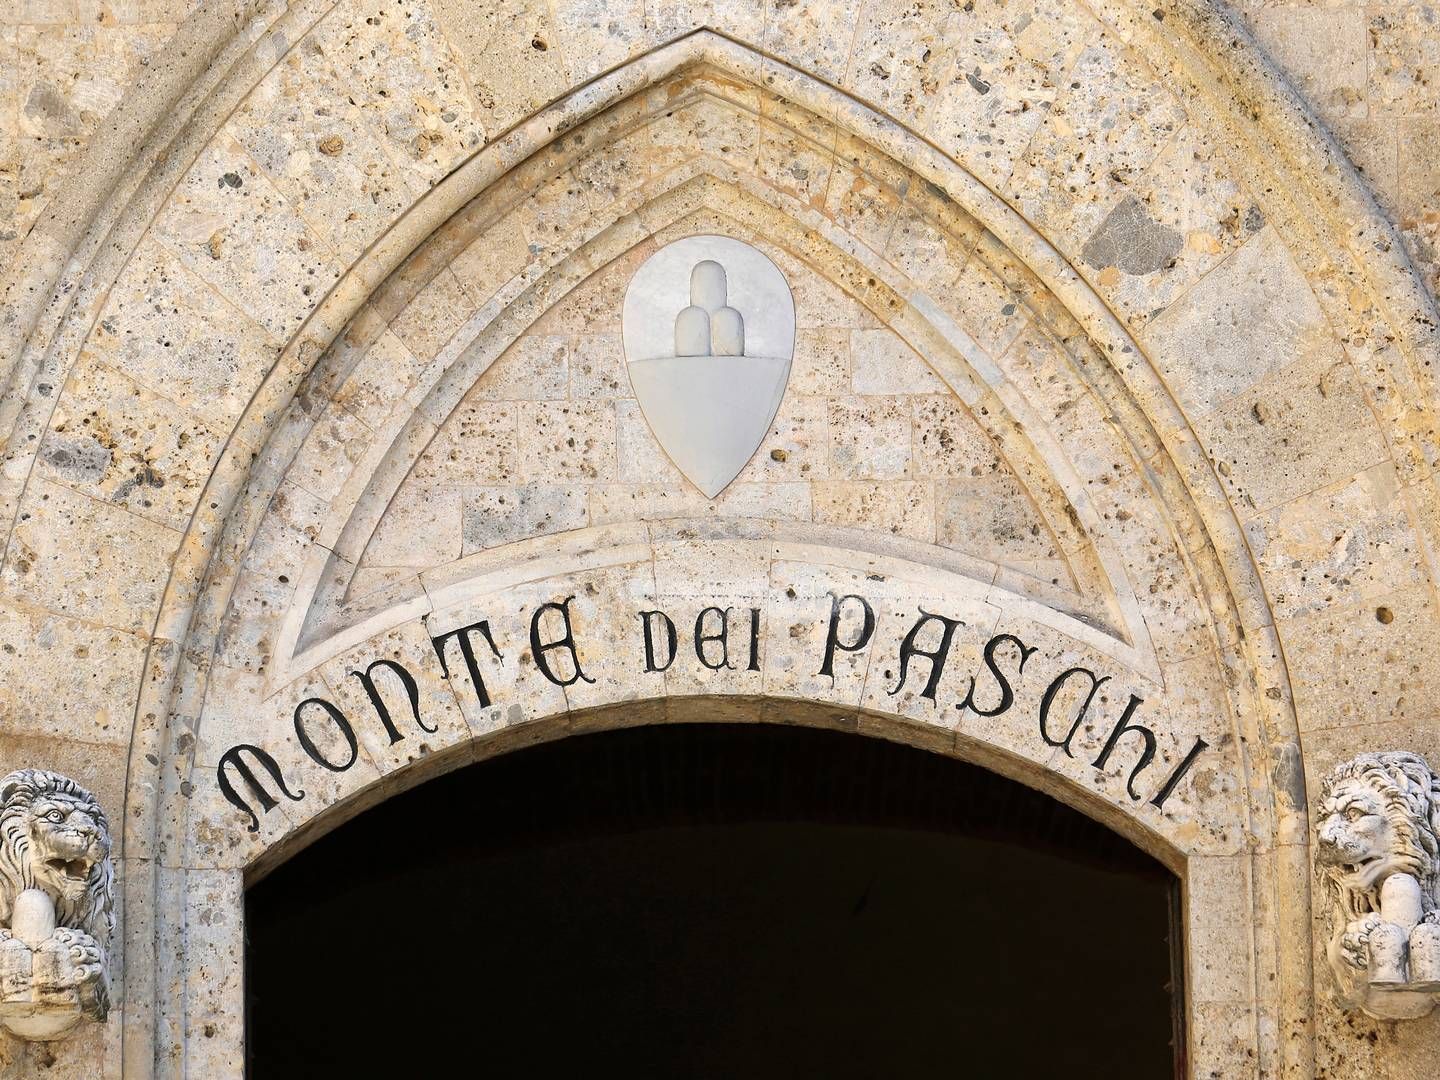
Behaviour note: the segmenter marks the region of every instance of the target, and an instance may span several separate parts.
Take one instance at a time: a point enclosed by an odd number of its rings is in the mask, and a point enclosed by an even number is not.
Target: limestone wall
[[[221,1077],[240,1071],[244,883],[368,803],[466,760],[579,729],[707,715],[841,727],[979,760],[1076,804],[1166,860],[1186,884],[1187,1010],[1193,1076],[1420,1077],[1433,1069],[1440,1019],[1382,1022],[1337,1006],[1323,960],[1330,912],[1311,859],[1314,795],[1330,767],[1361,750],[1402,746],[1440,760],[1432,702],[1440,688],[1435,308],[1414,270],[1433,277],[1440,174],[1425,174],[1437,100],[1435,11],[1422,5],[1258,8],[1240,13],[1374,182],[1387,218],[1266,62],[1205,4],[697,2],[499,4],[308,0],[294,5],[203,6],[176,32],[183,10],[4,8],[0,81],[5,281],[0,647],[0,760],[74,774],[111,807],[123,901],[112,1019],[52,1048],[0,1042],[8,1075]],[[712,501],[685,483],[638,412],[622,366],[619,307],[634,267],[673,239],[712,233],[751,242],[781,267],[795,298],[798,346],[782,411],[738,481]],[[707,607],[737,621],[736,663],[712,665],[694,640],[664,672],[644,660],[648,610],[701,637]],[[1018,693],[993,712],[966,681],[991,689],[986,647],[1008,634],[998,654]],[[932,694],[899,667],[909,630],[931,656]],[[479,668],[461,664],[454,634],[484,624]],[[239,747],[277,770],[236,788]],[[1065,706],[1074,739],[1055,738],[1043,701]],[[1069,669],[1105,684],[1084,712]],[[355,673],[380,670],[383,711]],[[822,673],[832,634],[855,646]]]
[[[1231,6],[1234,13],[1366,177],[1388,215],[1397,223],[1420,272],[1433,290],[1440,279],[1440,172],[1430,148],[1440,132],[1440,14],[1424,3],[1332,4],[1248,2]],[[141,3],[52,3],[47,0],[9,0],[0,14],[0,264],[7,266],[14,250],[108,112],[193,6],[183,0],[147,0]]]

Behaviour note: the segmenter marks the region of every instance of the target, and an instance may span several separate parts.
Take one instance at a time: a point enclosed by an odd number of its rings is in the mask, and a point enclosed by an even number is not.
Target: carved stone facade
[[[1428,1078],[1440,1049],[1434,1000],[1434,787],[1440,687],[1440,329],[1433,295],[1437,17],[1424,3],[1226,6],[1206,0],[1010,3],[728,0],[479,4],[454,0],[92,4],[21,0],[0,7],[0,508],[0,762],[73,776],[112,813],[116,904],[109,905],[104,816],[70,806],[94,827],[82,846],[21,815],[46,847],[46,884],[3,891],[0,1021],[14,1033],[37,996],[97,1021],[43,1044],[0,1032],[0,1077],[238,1077],[243,1066],[245,886],[365,806],[466,762],[595,728],[712,719],[810,724],[899,741],[983,764],[1076,806],[1158,858],[1183,881],[1184,1021],[1192,1077]]]

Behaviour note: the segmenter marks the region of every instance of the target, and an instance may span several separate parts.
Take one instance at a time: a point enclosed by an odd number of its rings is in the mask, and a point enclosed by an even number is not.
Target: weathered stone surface
[[[1111,211],[1085,244],[1081,254],[1087,262],[1100,269],[1115,267],[1125,274],[1142,275],[1168,268],[1178,253],[1183,241],[1179,233],[1157,222],[1149,216],[1141,203],[1132,196],[1127,196]]]
[[[330,249],[312,231],[231,134],[222,133],[171,198],[156,224],[159,236],[176,251],[189,268],[235,304],[250,313],[272,334],[283,339],[295,331],[341,274]]]
[[[242,869],[448,762],[576,729],[669,719],[673,700],[713,692],[720,719],[766,720],[768,702],[798,697],[835,711],[836,725],[1006,767],[1164,855],[1185,876],[1189,1060],[1204,1075],[1422,1076],[1434,1060],[1434,1022],[1373,1024],[1331,1003],[1320,908],[1309,905],[1310,810],[1324,773],[1366,749],[1401,745],[1435,758],[1437,528],[1433,312],[1417,286],[1439,269],[1434,10],[1419,2],[1314,8],[1247,2],[1225,15],[1168,8],[747,0],[375,5],[199,12],[173,50],[161,49],[187,4],[18,1],[0,9],[0,269],[19,253],[0,312],[10,383],[0,498],[12,523],[0,576],[0,751],[70,772],[122,809],[142,862],[122,869],[165,914],[131,938],[129,965],[168,983],[129,982],[124,1055],[211,1077],[242,1071]],[[755,456],[716,500],[689,487],[644,425],[625,372],[621,301],[632,274],[661,244],[705,231],[764,247],[792,284],[798,334],[790,387]],[[758,666],[711,667],[691,649],[663,674],[640,665],[637,609],[705,604],[760,625]],[[294,789],[250,823],[216,786],[221,756],[240,742],[267,747]],[[392,742],[354,671],[385,657],[416,671],[427,725]],[[1039,738],[1038,711],[1051,678],[1080,666],[1107,676],[1067,753]],[[935,703],[899,674],[899,643],[926,611],[959,619]],[[328,694],[356,727],[355,763],[334,773],[296,741],[295,708]],[[998,654],[1017,691],[1004,717],[956,707],[971,674],[986,693],[985,642],[1008,631],[1038,651]],[[119,1018],[57,1051],[47,1076],[123,1075]],[[1228,19],[1242,20],[1365,170],[1384,217]],[[817,675],[836,600],[865,595],[874,608],[874,639]],[[1140,800],[1125,790],[1141,736],[1094,764],[1130,692],[1156,739]],[[479,642],[489,705],[454,650],[442,675],[429,636],[490,619],[498,655]],[[548,654],[594,678],[557,681],[532,642],[532,613],[566,602],[577,645]],[[1161,809],[1147,799],[1198,738],[1207,746]],[[403,683],[380,674],[394,720],[409,722]],[[850,599],[835,624],[849,642],[864,624]],[[348,752],[335,727],[320,752]]]
[[[418,2],[398,7],[364,1],[338,5],[320,25],[310,45],[319,49],[335,72],[345,73],[348,101],[361,110],[372,130],[383,133],[392,160],[401,168],[413,170],[432,184],[445,175],[460,159],[477,149],[486,138],[486,125],[481,112],[489,103],[472,98],[453,48],[442,30],[443,11]]]
[[[82,362],[61,405],[55,411],[37,463],[38,474],[178,530],[186,526],[223,443],[223,435],[178,402],[145,389],[105,365]]]
[[[1220,402],[1248,388],[1275,372],[1305,358],[1318,365],[1336,361],[1343,355],[1315,297],[1273,229],[1264,229],[1201,280],[1185,297],[1155,319],[1143,335],[1184,409],[1193,416],[1208,412]]]
[[[36,478],[31,485],[12,537],[3,572],[4,592],[22,604],[134,633],[147,634],[153,624],[165,581],[165,570],[180,544],[180,533],[61,486]],[[93,538],[83,546],[70,541],[79,529]]]

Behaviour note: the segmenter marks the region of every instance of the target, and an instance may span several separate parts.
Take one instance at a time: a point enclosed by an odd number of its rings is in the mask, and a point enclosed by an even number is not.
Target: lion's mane
[[[1323,805],[1330,805],[1358,785],[1378,794],[1394,840],[1388,855],[1388,871],[1412,874],[1421,885],[1426,912],[1434,909],[1440,884],[1440,805],[1440,781],[1422,757],[1406,752],[1363,753],[1336,768],[1327,778],[1323,793]],[[1335,867],[1329,874],[1342,906],[1352,918],[1378,909],[1378,889],[1356,889],[1344,868]],[[1321,820],[1322,827],[1331,814]]]
[[[54,795],[64,796],[82,805],[104,836],[108,837],[108,824],[99,803],[89,791],[64,776],[38,769],[14,771],[0,780],[0,922],[8,926],[15,900],[21,891],[37,885],[32,863],[30,828],[33,802],[41,796]],[[82,930],[95,939],[103,948],[107,948],[115,926],[113,867],[110,858],[100,858],[91,868],[81,900],[73,903],[62,897],[56,898],[56,919],[59,926]]]

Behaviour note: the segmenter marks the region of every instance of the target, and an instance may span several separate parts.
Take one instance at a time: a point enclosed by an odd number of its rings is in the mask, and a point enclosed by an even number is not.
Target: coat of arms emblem
[[[657,441],[681,472],[709,498],[714,498],[740,473],[769,432],[788,382],[795,340],[794,304],[786,278],[768,257],[749,244],[724,236],[694,236],[671,243],[652,255],[633,276],[625,296],[622,327],[627,367],[636,399]]]

